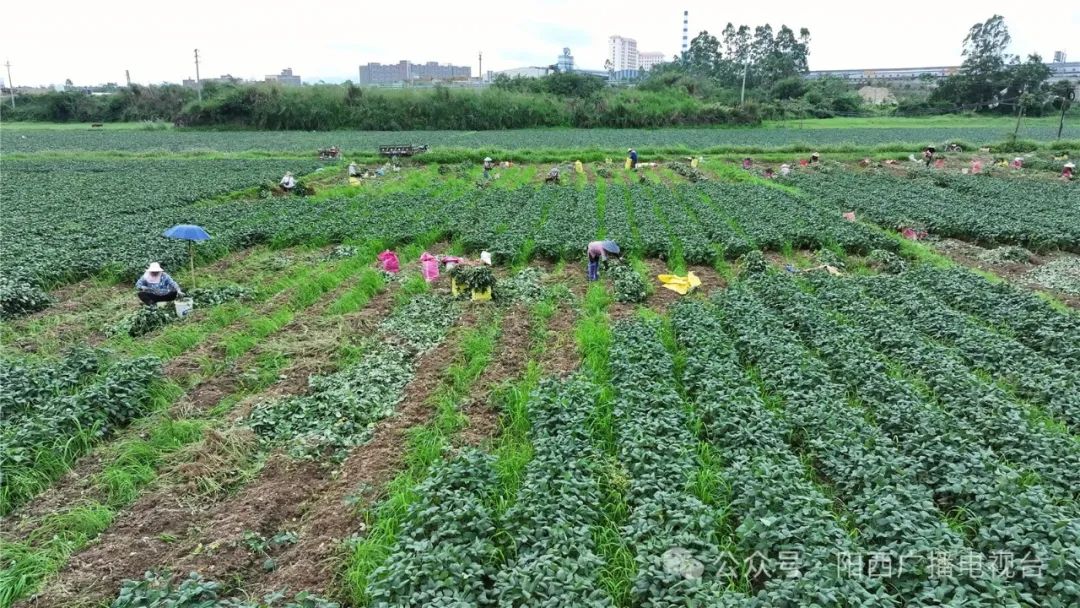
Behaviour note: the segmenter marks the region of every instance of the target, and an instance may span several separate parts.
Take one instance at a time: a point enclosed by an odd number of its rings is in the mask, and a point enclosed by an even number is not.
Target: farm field
[[[328,134],[45,130],[6,130],[0,265],[0,606],[228,607],[435,606],[1075,606],[1080,601],[1080,264],[1080,189],[1057,179],[1060,152],[1033,152],[1025,169],[964,175],[970,153],[939,169],[825,160],[778,179],[714,155],[693,167],[676,153],[634,172],[607,163],[564,164],[561,186],[543,184],[549,165],[514,164],[485,182],[478,165],[439,147],[585,146],[588,138],[608,138],[601,146],[704,146],[713,134],[765,147],[790,145],[782,130],[624,132],[405,133],[436,148],[357,186],[345,174],[351,151],[386,143],[387,134],[343,133],[344,160],[322,163],[305,154],[326,143]],[[491,253],[492,301],[455,297],[445,270],[431,282],[421,273],[423,253],[474,258]],[[139,307],[131,286],[149,261],[159,261],[196,301],[189,317]],[[195,277],[186,269],[187,248],[159,234],[175,223],[201,224],[213,238],[197,246]],[[584,245],[595,238],[616,240],[624,255],[604,264],[599,282],[586,281]],[[868,147],[905,141],[904,130],[820,129]],[[657,275],[692,272],[702,285],[683,297],[661,286]],[[286,195],[274,186],[284,171],[296,172],[308,195]],[[395,250],[402,271],[385,273],[376,258]],[[923,126],[920,137],[943,137],[949,129]],[[470,286],[481,273],[455,275]]]
[[[665,128],[645,130],[615,129],[543,129],[503,131],[316,132],[224,132],[163,129],[141,130],[108,126],[102,129],[45,129],[29,126],[6,127],[0,138],[0,145],[6,154],[82,151],[140,153],[156,152],[231,153],[270,151],[306,154],[332,144],[347,150],[368,150],[386,142],[425,143],[442,148],[521,150],[594,148],[620,153],[630,146],[643,152],[682,148],[689,151],[791,148],[853,149],[880,146],[912,151],[931,142],[961,141],[975,146],[1005,141],[1012,132],[1013,124],[970,126],[908,126],[902,120],[889,122],[887,126],[868,126],[823,128],[816,126],[818,121],[792,122],[766,129],[735,128],[729,129],[690,128],[682,129]],[[1025,139],[1052,141],[1057,136],[1057,124],[1040,121],[1022,127],[1019,136]],[[1080,131],[1074,122],[1067,124],[1062,138],[1072,140],[1080,139]]]

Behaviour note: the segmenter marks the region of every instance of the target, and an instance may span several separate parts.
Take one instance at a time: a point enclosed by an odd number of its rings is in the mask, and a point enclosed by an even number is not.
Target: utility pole
[[[478,75],[481,82],[483,82],[482,56],[482,51],[480,51],[479,54],[479,73]]]
[[[129,87],[131,86],[130,71],[126,69],[125,72],[126,81],[126,85]]]
[[[201,104],[202,101],[201,86],[201,80],[199,70],[199,53],[198,49],[194,49],[195,65],[196,77],[198,100]]]
[[[744,106],[745,94],[746,83],[748,68],[748,58],[744,63],[744,71],[742,77],[742,82],[740,98],[740,107]]]
[[[1071,102],[1075,97],[1076,94],[1075,89],[1071,89],[1061,97],[1061,103],[1062,109],[1059,124],[1059,129],[1057,135],[1057,139],[1060,140],[1062,135],[1065,113]]]
[[[1025,112],[1028,96],[1026,93],[1026,85],[1019,96],[1018,105],[1019,103],[1017,121],[1013,136],[1014,141],[1017,138],[1021,120]]]
[[[9,88],[11,105],[14,110],[15,107],[15,96],[13,84],[11,78],[11,74],[10,69],[11,65],[9,60],[4,63],[7,70],[7,84]]]

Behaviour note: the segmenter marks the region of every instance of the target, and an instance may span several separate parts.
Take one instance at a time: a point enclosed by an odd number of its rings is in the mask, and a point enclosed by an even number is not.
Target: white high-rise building
[[[636,39],[626,38],[618,35],[609,37],[609,60],[614,71],[618,72],[626,70],[637,70],[639,66],[639,58]]]
[[[661,52],[639,52],[639,69],[643,71],[650,71],[654,66],[665,62],[665,55]]]

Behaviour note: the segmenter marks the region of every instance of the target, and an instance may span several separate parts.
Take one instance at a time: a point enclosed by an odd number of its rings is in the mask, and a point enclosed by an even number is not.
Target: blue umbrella
[[[188,241],[189,262],[192,281],[192,285],[194,288],[194,275],[193,246],[195,242],[209,240],[211,236],[201,227],[196,225],[184,224],[178,224],[166,230],[163,234],[163,236],[170,238]]]
[[[621,251],[619,246],[613,241],[609,240],[605,240],[600,243],[605,252],[618,255]]]
[[[178,224],[166,230],[163,234],[163,236],[176,239],[192,241],[204,241],[210,239],[210,235],[200,226],[187,224]]]

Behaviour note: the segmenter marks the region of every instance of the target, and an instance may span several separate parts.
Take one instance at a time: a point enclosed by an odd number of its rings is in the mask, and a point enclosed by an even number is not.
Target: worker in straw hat
[[[160,302],[174,301],[179,297],[184,295],[178,284],[164,271],[158,262],[152,262],[136,283],[137,295],[140,301],[147,306],[153,306]]]
[[[282,189],[288,192],[292,190],[296,187],[296,181],[292,173],[293,172],[286,172],[279,184]]]
[[[491,170],[495,168],[495,163],[491,157],[485,157],[483,161],[483,175],[484,179],[490,179],[490,174]]]
[[[1075,164],[1071,161],[1065,163],[1060,177],[1064,181],[1069,181],[1074,178]]]

